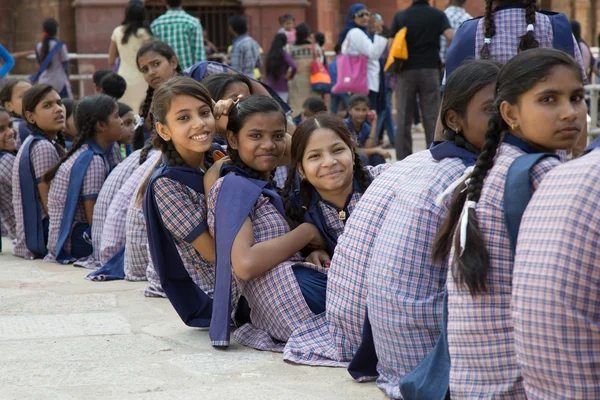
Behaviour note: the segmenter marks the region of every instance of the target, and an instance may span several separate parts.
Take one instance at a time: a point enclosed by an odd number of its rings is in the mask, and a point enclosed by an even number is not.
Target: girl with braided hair
[[[13,169],[13,204],[15,213],[17,234],[17,242],[13,250],[13,255],[27,259],[42,258],[48,253],[46,248],[49,222],[48,215],[48,197],[49,185],[41,180],[44,172],[59,162],[60,158],[64,153],[64,138],[62,132],[65,128],[65,110],[58,92],[50,84],[38,84],[27,90],[23,96],[22,102],[23,116],[31,133],[22,144],[16,157]]]
[[[320,248],[325,246],[315,225],[304,223],[291,230],[287,222],[282,200],[272,183],[273,170],[286,158],[287,126],[285,114],[276,101],[270,97],[254,95],[240,100],[231,110],[227,107],[226,137],[232,165],[225,165],[220,171],[221,177],[213,184],[208,197],[208,225],[215,238],[217,259],[217,272],[210,335],[213,346],[226,348],[229,344],[230,313],[235,309],[230,302],[237,287],[249,304],[252,323],[246,323],[235,331],[234,336],[239,343],[262,350],[281,351],[290,334],[305,321],[324,311],[326,280],[323,268],[306,262],[299,252],[309,245]],[[227,104],[234,104],[228,99]]]
[[[0,90],[0,106],[6,109],[11,116],[15,128],[17,132],[16,142],[18,151],[21,145],[29,135],[31,133],[26,125],[26,121],[23,120],[23,104],[22,102],[24,93],[33,86],[30,81],[26,79],[22,79],[10,78],[5,81]]]
[[[16,139],[17,133],[10,115],[8,111],[0,106],[0,216],[1,236],[6,236],[13,240],[16,238],[16,226],[12,195],[12,172],[14,164],[16,151]]]
[[[48,212],[50,220],[48,251],[44,261],[48,262],[69,263],[76,261],[81,262],[92,254],[91,230],[93,223],[94,206],[107,176],[114,166],[119,162],[118,153],[114,153],[112,149],[121,136],[122,122],[116,101],[108,96],[99,94],[84,98],[78,103],[75,113],[75,122],[78,134],[71,148],[58,163],[44,173],[42,181],[50,186],[48,197]]]
[[[139,71],[143,74],[145,80],[148,85],[145,98],[141,106],[140,115],[141,119],[136,129],[133,144],[135,150],[142,148],[149,139],[152,129],[152,111],[151,113],[153,95],[160,85],[169,79],[175,76],[180,75],[182,71],[177,58],[172,48],[167,44],[161,41],[154,40],[146,43],[137,52],[136,60]]]
[[[327,252],[320,254],[321,258],[308,260],[321,266],[321,260],[329,260],[333,255],[338,239],[344,231],[344,227],[354,208],[372,181],[390,165],[386,163],[376,167],[369,166],[363,167],[351,134],[343,121],[329,113],[320,113],[299,125],[292,139],[291,153],[292,159],[290,170],[295,172],[288,175],[282,195],[287,216],[295,227],[303,222],[310,222],[316,226],[327,243]],[[300,179],[299,187],[297,188],[297,179]]]
[[[433,260],[439,263],[449,260],[447,285],[449,318],[447,328],[449,352],[452,363],[450,371],[450,390],[452,398],[526,398],[514,348],[513,323],[510,313],[514,246],[519,225],[514,225],[510,208],[524,196],[528,195],[537,188],[547,172],[559,164],[553,153],[561,149],[567,149],[575,143],[586,121],[586,106],[584,100],[583,76],[579,65],[568,54],[552,49],[535,49],[518,54],[501,68],[496,87],[496,95],[492,114],[481,151],[467,182],[456,190],[448,215],[438,233],[433,248]],[[522,169],[526,180],[524,192],[517,190],[517,186],[505,183],[520,164],[514,160],[528,160],[523,155],[541,157],[540,153],[550,153],[552,157],[534,158],[538,161]]]

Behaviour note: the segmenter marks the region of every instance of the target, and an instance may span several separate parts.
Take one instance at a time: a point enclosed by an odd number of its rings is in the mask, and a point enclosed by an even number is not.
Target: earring
[[[514,131],[515,129],[515,124],[511,124],[510,129],[511,127],[511,131]]]

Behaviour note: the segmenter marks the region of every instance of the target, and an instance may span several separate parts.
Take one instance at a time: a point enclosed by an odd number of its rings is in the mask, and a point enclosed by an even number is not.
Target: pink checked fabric
[[[501,63],[505,63],[517,54],[520,38],[526,33],[527,25],[525,18],[525,10],[522,8],[510,8],[500,10],[493,13],[494,23],[496,28],[496,32],[491,41],[489,48],[493,59]],[[549,17],[540,13],[536,13],[536,21],[534,27],[534,36],[542,48],[553,48],[554,34]],[[475,41],[475,53],[477,59],[484,42],[484,19],[482,18],[478,23],[476,40]],[[577,42],[573,38],[575,54],[575,59],[582,68],[583,76],[586,76],[581,53]]]
[[[516,353],[522,372],[527,399],[600,399],[600,270],[599,266],[600,254],[600,148],[587,155],[556,168],[546,176],[527,207],[520,228],[514,270],[512,302]]]
[[[19,151],[15,159],[12,173],[13,203],[16,225],[17,242],[13,249],[13,255],[28,259],[34,259],[33,254],[27,249],[25,241],[24,224],[24,212],[28,211],[23,209],[19,177],[19,165],[22,153]],[[55,147],[50,141],[42,140],[37,140],[30,148],[30,159],[36,180],[36,185],[40,182],[41,178],[45,171],[55,165],[60,159],[59,153]],[[43,219],[48,215],[42,210]],[[32,135],[25,140],[32,140]]]
[[[149,262],[148,253],[148,238],[146,229],[146,225],[141,204],[137,202],[138,189],[132,199],[129,207],[127,211],[126,222],[126,238],[124,260],[124,265],[125,279],[131,281],[141,281],[146,280],[146,270]]]
[[[503,143],[500,148],[483,186],[480,199],[477,204],[476,211],[480,227],[490,258],[490,268],[488,274],[488,293],[473,298],[467,290],[458,288],[451,274],[451,265],[447,281],[449,318],[448,323],[448,339],[451,362],[450,381],[451,398],[462,398],[526,399],[521,373],[517,363],[514,345],[513,323],[510,312],[512,289],[512,277],[514,260],[504,219],[503,204],[505,180],[509,167],[516,158],[524,153],[515,146]],[[534,191],[538,187],[544,176],[553,168],[561,163],[555,158],[544,158],[534,167],[530,177]],[[456,249],[452,248],[449,260],[453,259]]]
[[[94,209],[92,229],[92,242],[94,253],[84,261],[76,262],[75,265],[87,268],[99,268],[101,265],[100,260],[100,249],[103,230],[107,212],[111,202],[118,191],[129,177],[139,166],[139,155],[142,150],[137,150],[116,166],[105,181],[99,194]]]
[[[165,294],[156,271],[152,262],[151,256],[147,248],[147,252],[148,264],[146,270],[146,278],[150,285],[144,290],[144,297],[161,297],[166,298],[166,294]]]
[[[16,239],[16,223],[13,205],[12,174],[15,158],[11,153],[6,153],[0,156],[0,218],[2,222],[2,226],[3,230],[6,229],[6,234],[12,239]]]
[[[108,209],[104,225],[100,249],[100,262],[103,264],[109,260],[121,249],[125,246],[126,240],[126,220],[127,212],[131,200],[138,187],[154,169],[155,165],[161,156],[161,152],[155,151],[148,156],[145,163],[138,167],[122,186],[114,197]]]
[[[312,264],[304,262],[304,257],[297,253],[259,278],[248,281],[244,281],[234,278],[239,289],[239,294],[244,296],[247,300],[251,309],[251,316],[252,324],[245,324],[234,332],[234,339],[243,345],[262,350],[283,351],[284,344],[295,329],[314,315],[309,308],[304,299],[291,267],[300,263],[302,266],[326,272]],[[249,215],[252,223],[254,238],[257,243],[273,239],[284,235],[290,231],[289,226],[284,218],[270,202],[268,198],[261,195]],[[208,201],[208,226],[214,236],[215,211],[217,200],[223,179],[221,177],[211,188]]]
[[[423,360],[433,348],[440,334],[442,315],[443,292],[446,282],[447,264],[439,265],[432,262],[430,255],[435,236],[447,212],[450,199],[441,207],[436,206],[436,198],[449,186],[462,176],[465,169],[463,162],[457,158],[447,158],[440,161],[435,161],[427,150],[418,154],[405,163],[403,172],[394,183],[394,198],[373,246],[372,259],[367,274],[368,291],[367,306],[379,362],[377,384],[390,398],[400,398],[399,381]]]
[[[285,347],[284,356],[285,360],[302,364],[328,366],[346,367],[360,344],[364,317],[367,291],[366,274],[371,257],[373,243],[387,214],[388,208],[393,199],[396,182],[405,174],[404,161],[393,165],[373,181],[356,206],[345,226],[344,232],[339,239],[328,273],[326,312],[319,315],[314,315],[294,331]],[[418,156],[414,155],[408,160]]]
[[[84,144],[67,159],[59,168],[54,178],[50,184],[50,188],[48,196],[48,209],[50,220],[48,243],[48,253],[44,259],[47,262],[56,262],[56,248],[67,197],[68,187],[70,181],[71,171],[78,157],[85,151],[89,149],[88,145]],[[101,155],[94,155],[84,176],[81,192],[73,221],[70,230],[77,223],[81,222],[86,223],[83,201],[90,199],[97,199],[98,195],[107,176],[111,169],[111,165],[106,164]],[[63,251],[70,252],[71,246],[70,233],[63,248]]]

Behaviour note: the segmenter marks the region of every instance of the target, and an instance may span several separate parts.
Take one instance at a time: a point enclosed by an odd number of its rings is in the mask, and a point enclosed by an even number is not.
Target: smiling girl
[[[29,135],[31,133],[26,123],[23,119],[23,97],[25,92],[32,87],[32,83],[25,79],[15,79],[13,78],[6,81],[0,90],[0,106],[4,107],[9,113],[12,119],[17,135],[16,142],[18,150],[22,144]]]

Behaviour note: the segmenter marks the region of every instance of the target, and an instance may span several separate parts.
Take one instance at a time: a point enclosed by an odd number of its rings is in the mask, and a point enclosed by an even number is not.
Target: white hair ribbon
[[[465,208],[461,217],[460,226],[460,256],[462,256],[466,247],[467,233],[468,217],[469,209],[475,210],[477,203],[473,201],[466,201]]]
[[[441,194],[436,197],[435,202],[436,206],[441,207],[444,203],[447,197],[452,195],[459,186],[469,178],[472,172],[474,167],[472,166],[467,168],[466,168],[462,175],[455,181],[444,190]]]
[[[484,43],[489,45],[491,43],[492,39],[490,38],[486,38],[488,37],[484,38]]]
[[[533,32],[534,30],[534,25],[532,24],[528,24],[527,27],[527,32],[531,32],[529,31]]]
[[[136,122],[135,127],[134,125],[134,130],[135,130],[144,124],[144,118],[138,115],[135,115],[134,118]]]

